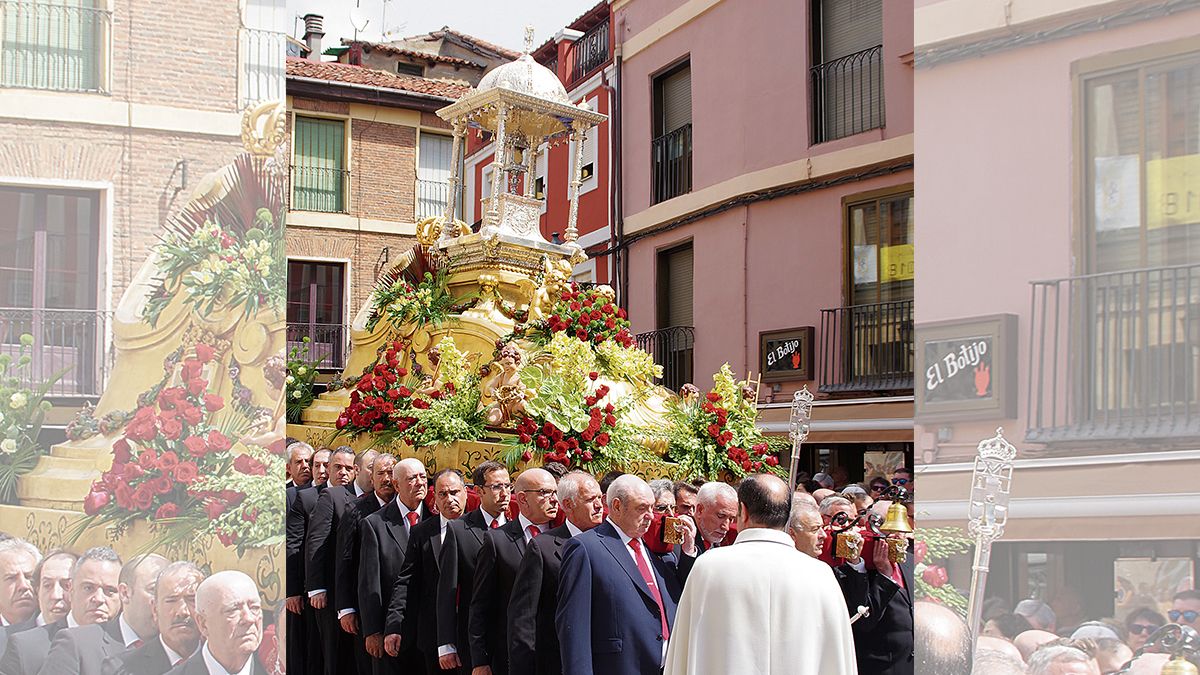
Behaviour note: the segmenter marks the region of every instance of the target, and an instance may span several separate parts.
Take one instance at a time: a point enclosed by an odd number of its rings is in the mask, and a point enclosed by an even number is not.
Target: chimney
[[[316,61],[320,61],[322,51],[321,46],[321,41],[324,36],[323,25],[323,15],[309,13],[303,17],[305,25],[304,41],[307,45],[309,49],[309,59]]]

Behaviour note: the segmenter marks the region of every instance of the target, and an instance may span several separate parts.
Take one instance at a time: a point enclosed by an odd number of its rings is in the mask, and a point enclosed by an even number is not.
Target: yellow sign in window
[[[1151,229],[1200,222],[1200,155],[1189,155],[1151,160],[1146,163],[1147,227]]]
[[[902,245],[886,246],[880,248],[880,262],[881,282],[889,282],[909,280],[914,279],[914,247],[911,243]]]

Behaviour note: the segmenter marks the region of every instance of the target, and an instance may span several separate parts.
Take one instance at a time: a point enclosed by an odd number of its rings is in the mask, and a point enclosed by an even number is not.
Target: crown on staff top
[[[1002,427],[998,427],[996,435],[994,437],[981,441],[978,445],[978,456],[982,459],[989,459],[1005,461],[1011,461],[1015,458],[1016,452],[1016,448],[1004,438]]]

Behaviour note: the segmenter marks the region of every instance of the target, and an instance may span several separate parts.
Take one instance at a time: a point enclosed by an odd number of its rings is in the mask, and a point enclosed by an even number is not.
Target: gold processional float
[[[787,476],[756,424],[757,383],[735,382],[727,366],[714,378],[717,387],[706,396],[690,384],[679,395],[653,383],[662,373],[649,354],[637,348],[610,286],[579,288],[572,284],[572,269],[588,259],[578,242],[577,222],[583,146],[589,132],[608,117],[571,101],[556,75],[533,60],[527,53],[485,74],[478,87],[437,113],[454,132],[445,214],[417,223],[417,244],[381,275],[371,300],[357,313],[350,328],[351,347],[344,372],[308,406],[289,410],[288,434],[318,447],[345,444],[359,450],[372,447],[422,459],[430,472],[451,467],[467,472],[485,459],[501,459],[515,470],[553,460],[601,474],[614,467],[650,478],[704,476],[735,478],[751,471],[768,470]],[[539,153],[569,141],[574,154],[569,185],[569,211],[563,244],[546,241],[539,227],[544,202],[534,196],[533,175]],[[495,150],[490,191],[478,233],[452,216],[463,180],[458,173],[468,132],[492,132]]]

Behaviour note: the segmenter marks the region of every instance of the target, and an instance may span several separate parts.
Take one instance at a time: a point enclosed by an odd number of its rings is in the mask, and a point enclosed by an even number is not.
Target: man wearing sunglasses
[[[906,467],[898,467],[893,471],[892,478],[892,484],[903,488],[908,491],[910,495],[913,493],[914,486],[912,471]]]
[[[1173,599],[1173,608],[1168,611],[1168,618],[1170,622],[1185,625],[1200,631],[1200,591],[1194,589],[1177,593]]]

